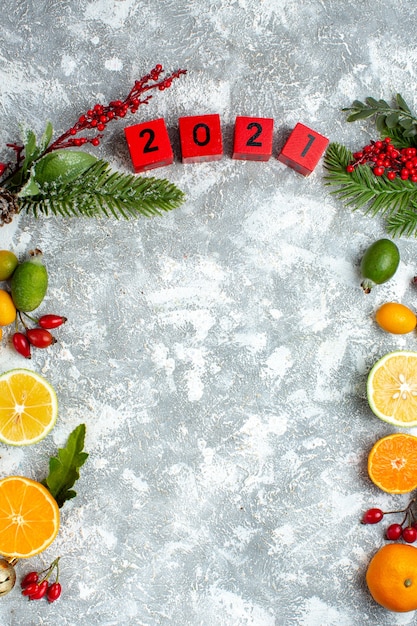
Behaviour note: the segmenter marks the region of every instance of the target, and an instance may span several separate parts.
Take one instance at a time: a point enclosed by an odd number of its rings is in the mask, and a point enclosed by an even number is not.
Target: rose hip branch
[[[174,154],[164,118],[159,118],[153,120],[127,127],[124,130],[134,171],[138,173],[158,167],[171,165],[174,160]],[[178,124],[182,163],[198,163],[219,160],[224,156],[220,114],[209,114],[197,116],[179,117]],[[237,116],[235,121],[232,158],[241,160],[268,161],[272,155],[272,146],[274,119],[268,118]],[[301,123],[297,123],[277,157],[279,161],[307,177],[316,167],[329,142],[327,138]]]

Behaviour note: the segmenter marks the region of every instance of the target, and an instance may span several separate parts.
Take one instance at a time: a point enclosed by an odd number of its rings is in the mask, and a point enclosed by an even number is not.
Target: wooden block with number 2
[[[281,152],[278,156],[278,160],[303,175],[306,176],[312,173],[328,144],[329,140],[322,135],[300,123],[297,123],[285,144]]]
[[[133,166],[136,173],[162,166],[171,165],[173,162],[173,152],[171,144],[164,119],[161,118],[124,128],[124,130]]]
[[[271,118],[262,118],[241,116],[237,116],[235,122],[233,151],[232,158],[235,159],[261,161],[268,161],[272,153],[273,130],[274,120]]]

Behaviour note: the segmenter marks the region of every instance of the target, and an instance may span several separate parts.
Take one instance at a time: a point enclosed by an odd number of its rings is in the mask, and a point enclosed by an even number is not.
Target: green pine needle
[[[30,212],[36,216],[53,214],[68,217],[98,217],[102,216],[128,219],[139,215],[150,216],[158,215],[178,207],[183,203],[185,198],[184,193],[173,184],[164,179],[141,177],[112,170],[107,162],[99,160],[77,178],[69,183],[60,184],[56,181],[41,184],[39,194],[25,197],[20,199],[20,209]]]
[[[381,214],[385,216],[387,221],[387,229],[392,236],[404,235],[417,237],[417,184],[399,179],[391,181],[384,176],[378,177],[374,175],[370,166],[366,165],[356,166],[353,173],[347,173],[346,166],[353,161],[353,154],[345,147],[336,143],[330,143],[324,158],[324,166],[327,171],[325,178],[326,184],[336,188],[330,193],[335,195],[348,206],[354,209],[361,209],[373,215]]]

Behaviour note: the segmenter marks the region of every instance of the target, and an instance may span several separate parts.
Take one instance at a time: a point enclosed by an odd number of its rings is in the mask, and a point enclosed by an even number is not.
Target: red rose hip
[[[38,325],[44,329],[53,329],[59,327],[67,321],[67,318],[59,315],[51,314],[47,314],[40,317],[38,321]]]
[[[26,336],[30,344],[38,348],[45,348],[51,345],[57,341],[48,330],[40,328],[36,328],[34,329],[28,329],[26,332]]]

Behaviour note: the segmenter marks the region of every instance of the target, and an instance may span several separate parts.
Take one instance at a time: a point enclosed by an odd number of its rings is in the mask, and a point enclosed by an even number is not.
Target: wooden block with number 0
[[[182,159],[182,163],[195,163],[219,160],[223,157],[223,147],[220,117],[217,113],[198,116],[189,116],[179,118],[179,129]]]
[[[232,158],[235,159],[261,161],[268,161],[272,153],[273,130],[274,120],[271,118],[262,118],[242,116],[236,116],[234,132],[234,141]]]
[[[285,144],[281,152],[278,156],[278,160],[303,175],[306,176],[312,173],[326,148],[329,142],[327,138],[315,131],[300,123],[297,123]]]
[[[173,162],[173,152],[171,144],[164,119],[161,118],[124,128],[124,130],[133,166],[136,173],[155,168],[172,164]]]

